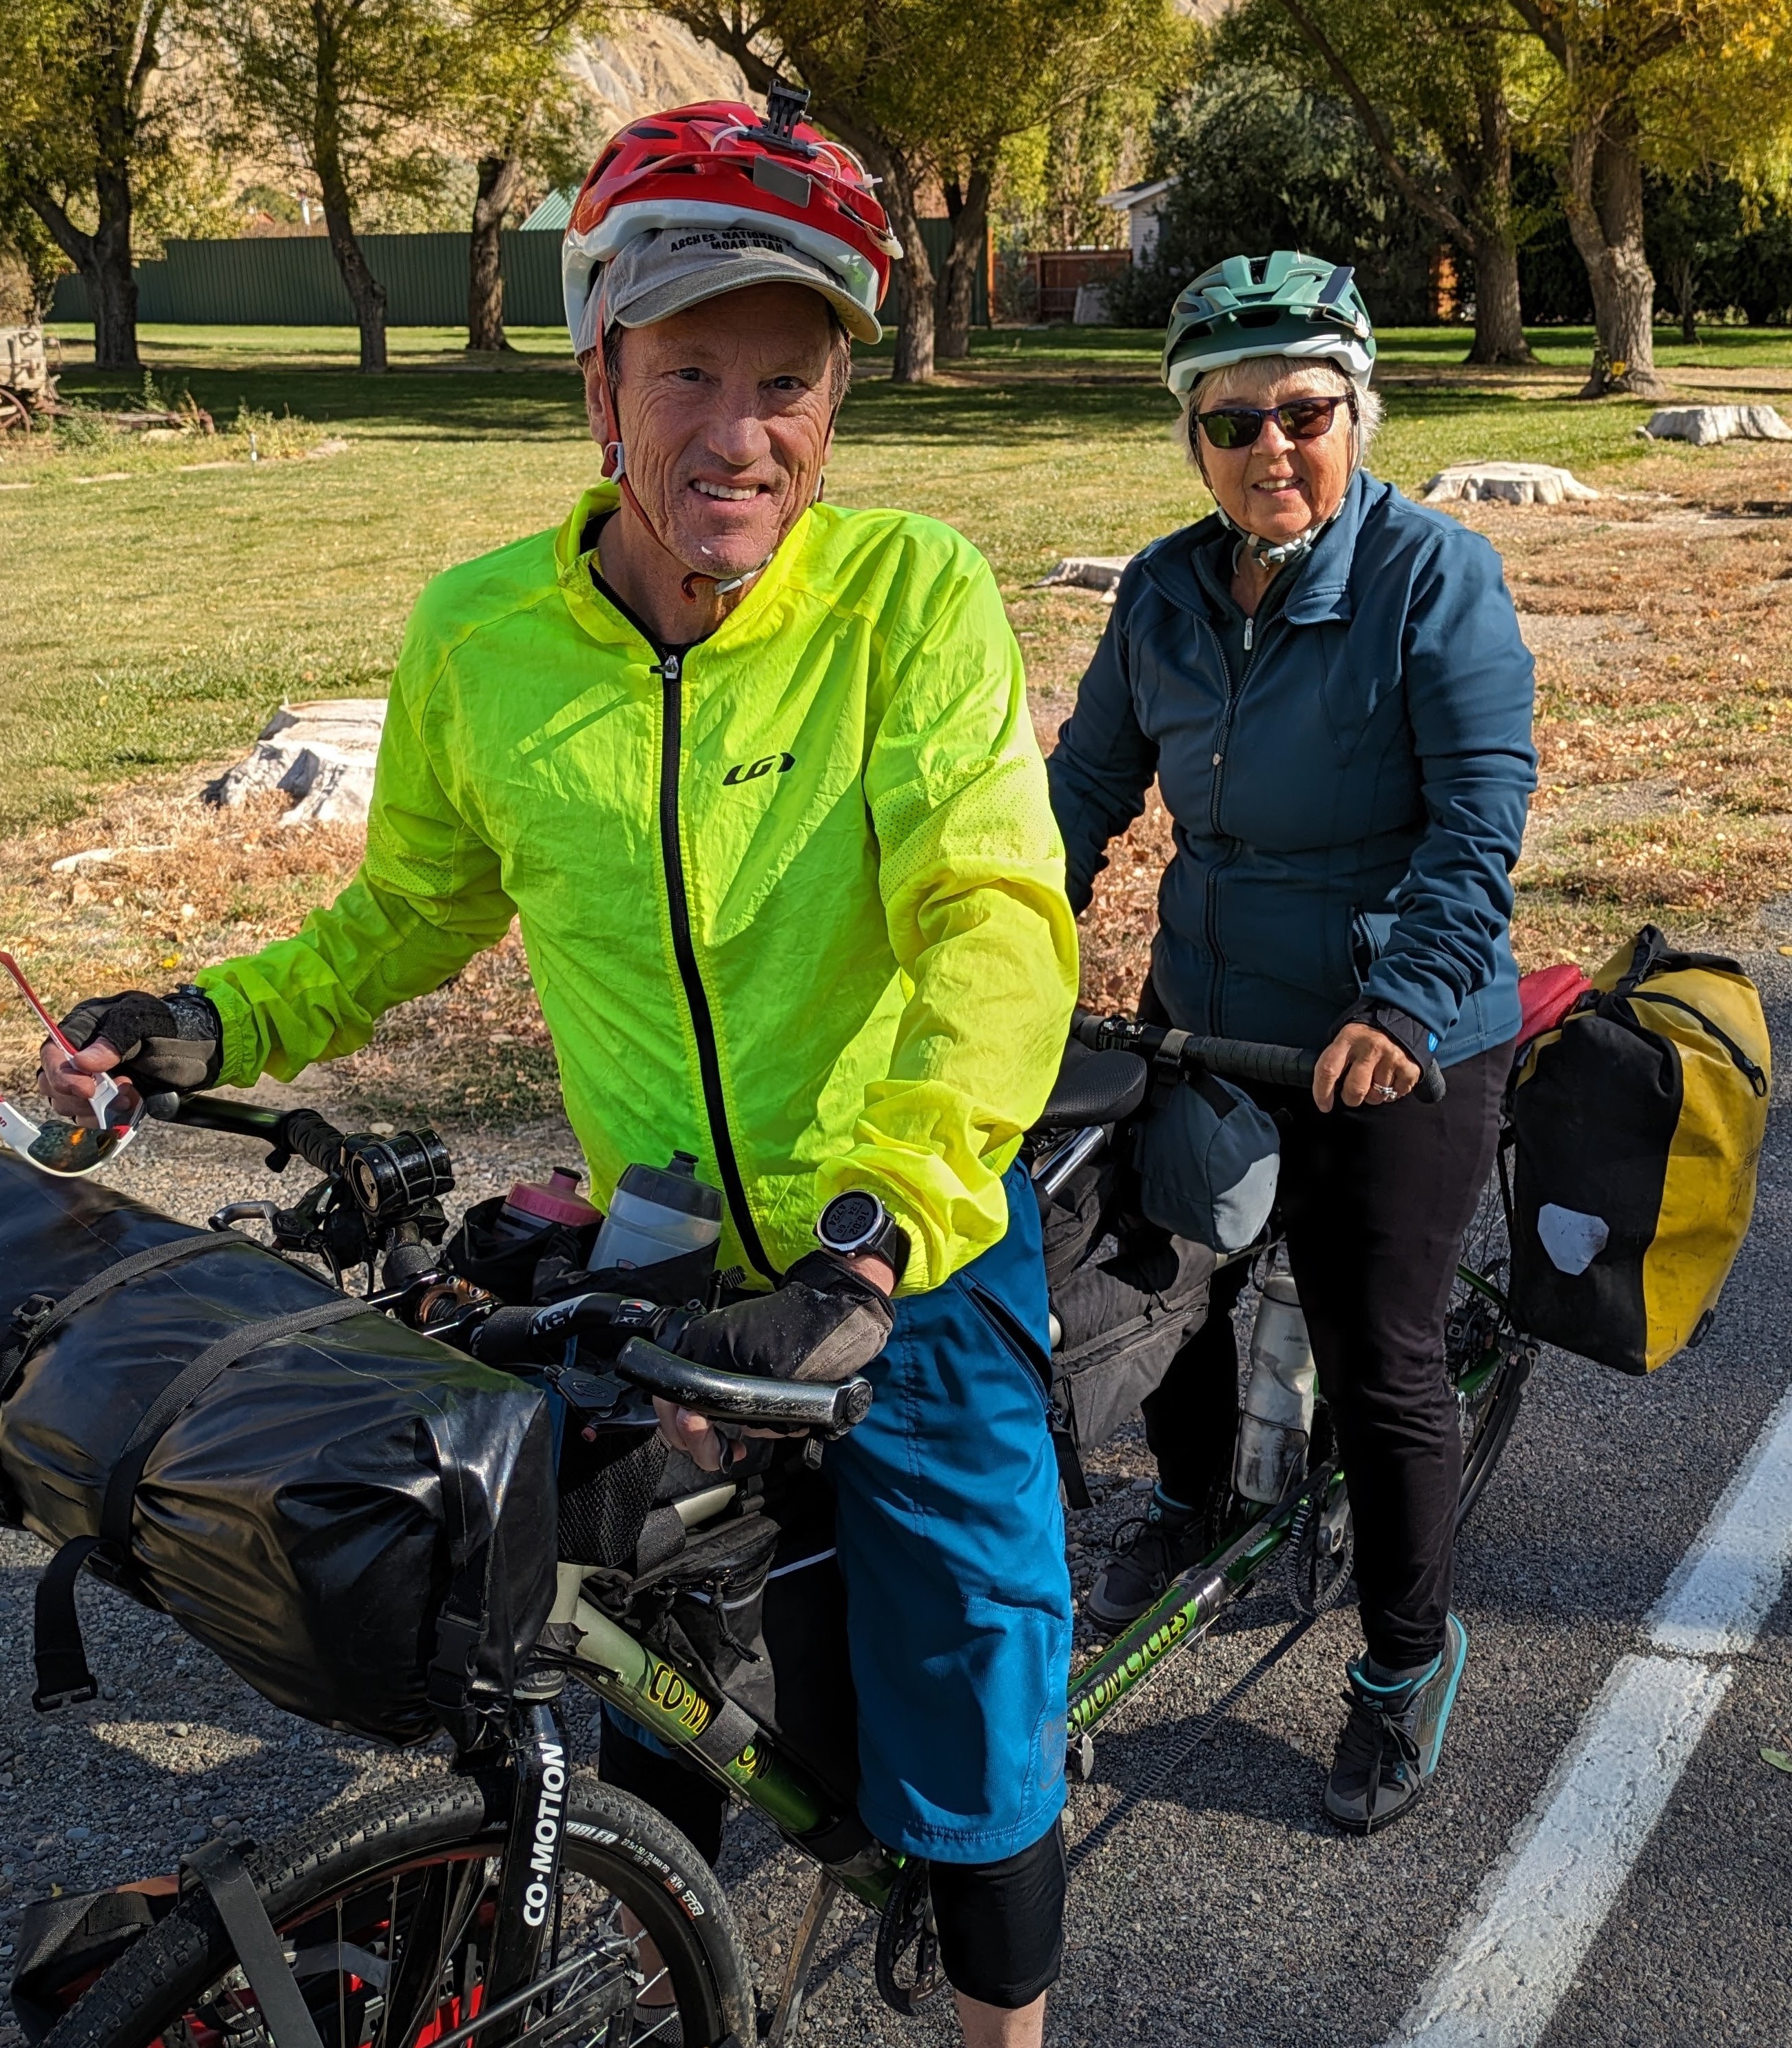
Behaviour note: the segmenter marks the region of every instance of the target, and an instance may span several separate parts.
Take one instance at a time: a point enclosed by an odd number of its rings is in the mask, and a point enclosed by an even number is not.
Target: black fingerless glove
[[[1427,1026],[1391,1003],[1365,996],[1343,1012],[1335,1021],[1331,1030],[1333,1036],[1351,1023],[1363,1023],[1388,1037],[1423,1070],[1434,1057],[1438,1041]]]
[[[78,1050],[102,1038],[120,1054],[120,1069],[147,1095],[172,1092],[185,1096],[215,1085],[223,1061],[223,1026],[217,1009],[200,990],[188,983],[162,998],[138,990],[87,999],[77,1005],[60,1023],[63,1034]]]
[[[824,1251],[808,1254],[792,1266],[778,1290],[702,1316],[686,1329],[676,1346],[680,1356],[712,1368],[759,1376],[832,1384],[842,1383],[864,1369],[884,1348],[894,1324],[894,1306],[882,1290]]]

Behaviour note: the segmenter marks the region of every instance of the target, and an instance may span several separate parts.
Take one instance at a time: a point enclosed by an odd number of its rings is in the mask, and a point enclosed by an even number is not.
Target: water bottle
[[[507,1250],[559,1224],[577,1231],[599,1223],[599,1212],[576,1193],[580,1177],[577,1169],[554,1168],[545,1184],[514,1183],[491,1228]]]
[[[1282,1499],[1305,1466],[1314,1406],[1315,1366],[1306,1325],[1292,1274],[1277,1269],[1263,1282],[1250,1354],[1248,1379],[1237,1438],[1233,1483],[1236,1492],[1247,1499],[1272,1503]]]
[[[588,1263],[589,1270],[607,1268],[638,1269],[707,1252],[712,1259],[721,1232],[722,1197],[720,1191],[696,1181],[695,1155],[677,1151],[663,1169],[633,1163],[623,1173]]]

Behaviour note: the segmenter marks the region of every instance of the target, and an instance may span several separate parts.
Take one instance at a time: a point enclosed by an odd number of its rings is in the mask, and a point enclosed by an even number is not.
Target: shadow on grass
[[[581,388],[561,366],[496,377],[399,370],[379,378],[364,378],[351,367],[258,367],[171,363],[157,366],[157,386],[172,401],[186,391],[223,427],[235,417],[239,405],[277,414],[287,411],[307,420],[374,436],[456,440],[582,437],[585,429]],[[90,404],[115,407],[141,398],[142,378],[78,368],[64,373],[60,386],[64,397]]]

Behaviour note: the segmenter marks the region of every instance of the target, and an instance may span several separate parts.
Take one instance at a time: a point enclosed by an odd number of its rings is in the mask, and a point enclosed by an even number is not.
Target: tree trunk
[[[352,305],[360,337],[359,367],[364,374],[383,374],[387,368],[386,291],[369,268],[353,226],[353,204],[344,166],[343,141],[345,123],[343,96],[345,60],[337,27],[323,9],[313,7],[312,18],[316,36],[315,64],[316,97],[312,114],[311,168],[319,181],[328,235],[338,268]]]
[[[339,158],[331,149],[320,149],[316,168],[321,187],[326,227],[333,254],[353,306],[360,336],[359,368],[365,373],[382,374],[387,369],[386,319],[387,301],[385,289],[370,270],[354,229],[351,201]]]
[[[1535,360],[1523,332],[1517,241],[1513,226],[1511,118],[1501,64],[1483,50],[1475,73],[1476,145],[1452,157],[1452,165],[1469,202],[1464,210],[1476,277],[1476,336],[1467,361],[1482,365],[1532,365]]]
[[[132,265],[132,195],[128,176],[122,165],[103,165],[95,181],[99,223],[91,244],[91,265],[87,275],[95,319],[96,367],[131,370],[141,368],[137,332],[138,293]]]
[[[915,206],[915,176],[910,166],[898,156],[886,155],[883,165],[872,165],[882,175],[880,193],[892,227],[905,252],[896,270],[901,296],[891,381],[900,385],[931,382],[935,369],[935,277]]]
[[[1475,331],[1473,343],[1465,360],[1476,365],[1526,365],[1535,362],[1522,327],[1518,250],[1509,228],[1476,234],[1472,245],[1475,278]]]
[[[1682,340],[1689,346],[1698,342],[1696,313],[1698,262],[1695,256],[1685,256],[1671,262],[1668,267],[1669,281],[1674,293]]]
[[[1623,395],[1659,398],[1668,395],[1669,386],[1655,370],[1653,355],[1654,278],[1645,254],[1642,165],[1635,147],[1634,127],[1608,111],[1603,137],[1589,126],[1573,136],[1561,179],[1564,208],[1572,237],[1587,270],[1595,305],[1596,340],[1593,365],[1581,398]]]
[[[944,184],[947,207],[953,231],[946,263],[937,282],[935,294],[935,351],[941,360],[959,360],[968,356],[976,275],[984,262],[991,178],[987,170],[976,167],[962,188],[955,180]]]
[[[521,160],[515,155],[481,157],[477,165],[478,188],[473,210],[468,289],[468,351],[498,351],[509,348],[503,325],[501,237],[502,222],[514,199],[521,175]]]
[[[128,182],[122,185],[122,216],[116,211],[119,199],[103,179],[96,181],[96,194],[102,204],[101,227],[91,236],[76,227],[55,198],[41,190],[25,189],[25,199],[62,251],[73,262],[87,287],[95,329],[95,367],[135,371],[142,368],[136,332],[138,294],[130,257],[130,206]],[[110,196],[114,211],[105,210]]]

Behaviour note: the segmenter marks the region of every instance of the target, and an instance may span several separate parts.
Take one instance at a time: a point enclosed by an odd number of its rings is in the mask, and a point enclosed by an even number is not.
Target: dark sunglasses
[[[1317,440],[1329,431],[1337,407],[1350,402],[1346,394],[1334,396],[1301,398],[1270,408],[1223,407],[1198,413],[1196,417],[1211,445],[1228,451],[1248,447],[1259,437],[1266,421],[1274,420],[1282,432],[1292,441],[1302,442]]]

